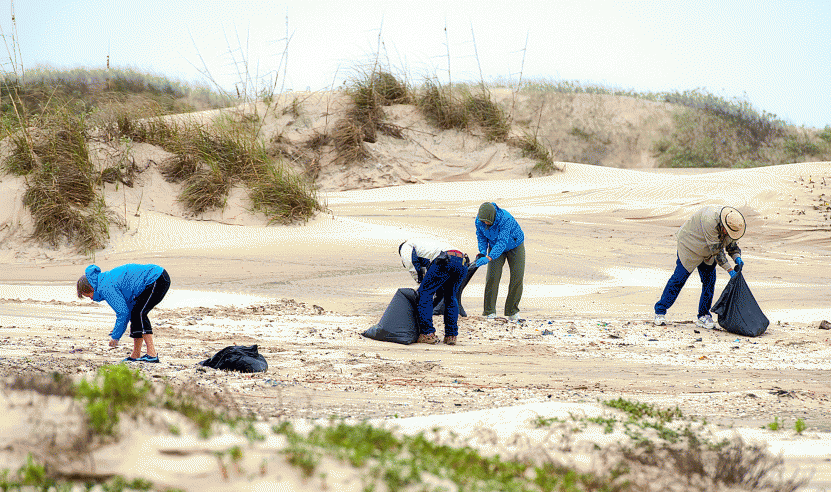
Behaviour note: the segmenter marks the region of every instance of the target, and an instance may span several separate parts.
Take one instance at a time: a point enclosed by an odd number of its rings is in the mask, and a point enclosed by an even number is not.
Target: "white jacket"
[[[429,262],[435,259],[441,253],[453,249],[448,243],[432,238],[411,238],[404,243],[400,249],[401,260],[404,267],[407,268],[414,280],[418,283],[418,267],[412,262],[412,255],[414,250],[417,257],[425,259]]]

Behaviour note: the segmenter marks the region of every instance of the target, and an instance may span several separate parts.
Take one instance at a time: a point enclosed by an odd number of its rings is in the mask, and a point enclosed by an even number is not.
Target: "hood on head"
[[[477,215],[477,219],[481,221],[486,221],[493,225],[495,220],[496,210],[495,205],[490,202],[485,202],[480,205]]]
[[[97,265],[89,265],[85,271],[85,275],[90,284],[95,291],[99,290],[98,289],[98,285],[99,277],[101,270]]]

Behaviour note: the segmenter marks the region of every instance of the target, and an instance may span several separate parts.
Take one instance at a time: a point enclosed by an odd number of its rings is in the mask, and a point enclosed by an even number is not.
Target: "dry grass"
[[[524,157],[528,157],[533,159],[537,162],[532,169],[532,173],[549,174],[555,171],[561,171],[562,169],[554,165],[553,155],[551,150],[544,146],[535,134],[525,132],[521,138],[509,140],[509,144],[520,149]]]
[[[189,213],[196,215],[213,210],[224,208],[231,185],[227,175],[217,166],[212,167],[200,168],[185,178],[182,191],[178,199]]]
[[[346,165],[361,161],[370,157],[371,155],[368,149],[364,144],[364,130],[362,125],[354,119],[348,118],[343,118],[336,122],[331,135],[331,141],[336,155],[335,162],[339,164]]]
[[[13,138],[12,164],[6,163],[7,169],[12,168],[26,176],[26,189],[22,201],[32,215],[34,229],[32,238],[56,249],[66,242],[87,254],[104,246],[109,237],[109,215],[96,185],[102,177],[93,167],[89,157],[86,126],[83,117],[73,114],[68,108],[44,122],[45,129],[38,132],[21,132],[30,138]]]
[[[325,207],[318,201],[315,188],[295,174],[286,169],[282,164],[276,164],[269,167],[266,173],[251,183],[249,194],[254,210],[260,211],[270,218],[270,222],[290,223],[298,219],[307,220],[317,212],[322,211]]]
[[[478,123],[484,133],[486,139],[490,141],[502,142],[506,140],[510,131],[511,126],[503,109],[493,101],[487,92],[478,95],[466,94],[464,101],[464,110],[470,115],[470,119]]]
[[[425,85],[422,93],[418,100],[417,104],[427,119],[434,125],[440,129],[467,129],[470,121],[469,116],[462,106],[453,99],[451,90],[443,87],[436,82],[428,81]]]

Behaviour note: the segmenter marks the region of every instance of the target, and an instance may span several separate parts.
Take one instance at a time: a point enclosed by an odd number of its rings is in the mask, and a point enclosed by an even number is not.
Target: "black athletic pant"
[[[134,306],[131,312],[131,318],[130,337],[135,339],[140,338],[145,334],[152,334],[152,327],[147,315],[165,296],[170,286],[170,278],[167,271],[163,270],[162,274],[159,277],[153,284],[148,285],[142,293],[137,298]]]

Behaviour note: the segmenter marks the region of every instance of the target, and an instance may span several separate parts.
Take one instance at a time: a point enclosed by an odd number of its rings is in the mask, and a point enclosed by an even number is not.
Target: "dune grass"
[[[253,211],[261,212],[273,223],[290,223],[297,220],[307,220],[326,207],[318,201],[316,188],[293,171],[281,160],[272,158],[268,150],[258,137],[259,129],[245,123],[245,119],[215,121],[207,126],[187,119],[179,122],[159,117],[138,121],[124,116],[115,128],[134,141],[143,142],[159,146],[172,153],[173,157],[161,166],[160,171],[168,181],[183,185],[178,199],[188,213],[196,215],[225,208],[229,191],[235,186],[242,186],[248,189]]]
[[[73,245],[78,251],[88,254],[104,246],[109,238],[109,224],[111,220],[98,186],[102,176],[91,163],[87,143],[88,134],[84,118],[73,112],[70,103],[66,103],[56,112],[39,119],[41,124],[37,131],[27,128],[20,128],[10,136],[12,148],[10,157],[3,164],[7,172],[26,177],[26,188],[22,201],[32,215],[34,228],[31,238],[56,249],[66,243]]]

